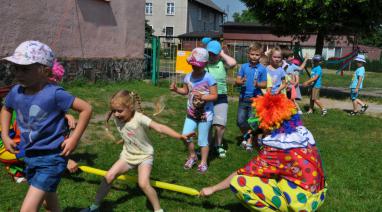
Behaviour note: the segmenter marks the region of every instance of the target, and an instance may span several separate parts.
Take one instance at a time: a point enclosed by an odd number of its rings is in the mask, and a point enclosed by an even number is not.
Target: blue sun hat
[[[312,59],[313,61],[317,61],[318,62],[322,60],[322,56],[318,54],[317,54],[315,55],[314,55]]]
[[[365,55],[358,54],[355,58],[354,60],[357,61],[361,62],[366,63],[366,60]]]
[[[217,40],[213,40],[208,43],[206,48],[208,52],[210,52],[216,55],[217,55],[221,52],[222,48],[220,42],[216,41]]]

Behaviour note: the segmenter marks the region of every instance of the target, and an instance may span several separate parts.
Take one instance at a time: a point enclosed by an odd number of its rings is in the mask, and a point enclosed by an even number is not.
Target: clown
[[[322,204],[326,196],[326,187],[322,164],[314,139],[310,131],[303,126],[293,102],[287,99],[285,95],[274,95],[266,94],[265,96],[261,96],[254,99],[252,106],[255,111],[256,116],[248,120],[251,126],[254,131],[259,130],[263,132],[263,138],[259,141],[261,148],[258,154],[248,163],[243,167],[233,173],[224,180],[216,185],[204,188],[200,192],[200,196],[209,196],[218,191],[226,189],[230,187],[232,191],[242,204],[252,211],[316,211]]]

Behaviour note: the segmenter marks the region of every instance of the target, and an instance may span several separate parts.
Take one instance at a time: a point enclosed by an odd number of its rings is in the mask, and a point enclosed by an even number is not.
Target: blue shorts
[[[63,174],[66,169],[67,163],[67,159],[63,157],[56,153],[56,154],[45,155],[39,156],[29,157],[25,157],[24,160],[26,164],[26,168],[25,172],[28,183],[34,187],[47,192],[55,192],[61,179],[61,175]]]
[[[357,93],[355,93],[355,89],[352,88],[350,93],[350,97],[352,101],[355,101],[358,97],[358,95],[360,90],[359,88]]]
[[[184,127],[182,133],[183,135],[195,132],[196,127],[198,127],[198,144],[201,148],[202,147],[208,146],[209,141],[208,136],[209,136],[209,132],[212,122],[213,121],[206,121],[200,122],[193,120],[195,119],[186,118],[185,120]],[[187,141],[189,142],[193,141],[191,139]]]
[[[239,103],[237,115],[237,126],[241,129],[247,130],[249,129],[248,120],[252,115],[252,105],[251,107],[252,102],[250,101],[239,101]]]

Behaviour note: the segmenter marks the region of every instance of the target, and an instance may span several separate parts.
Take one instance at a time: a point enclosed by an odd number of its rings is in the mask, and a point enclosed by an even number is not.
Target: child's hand
[[[308,82],[304,82],[302,85],[305,87],[309,86],[309,83]]]
[[[76,162],[73,160],[69,159],[68,161],[67,168],[71,174],[72,173],[79,171],[78,170],[78,166],[77,162]]]
[[[177,91],[177,87],[175,82],[173,82],[170,84],[170,88],[168,88],[172,91],[176,92]]]
[[[69,137],[68,139],[65,139],[61,146],[63,150],[62,151],[60,155],[63,156],[67,156],[71,154],[75,149],[77,145],[77,142]]]
[[[203,188],[200,192],[199,195],[205,197],[205,196],[209,196],[213,194],[214,192],[214,191],[213,187],[205,187],[207,188]]]
[[[356,93],[358,93],[359,89],[357,88],[353,91]]]
[[[3,142],[6,149],[7,150],[12,153],[15,154],[19,153],[18,149],[17,151],[17,146],[16,142],[9,138],[2,140],[5,142]]]
[[[196,133],[195,132],[191,132],[191,133],[185,135],[181,135],[180,140],[185,141],[189,140],[188,139],[196,136]]]
[[[192,93],[194,98],[199,100],[203,100],[202,99],[203,94],[202,93],[197,91],[193,91]]]
[[[66,119],[68,123],[69,129],[74,129],[76,126],[76,122],[75,118],[71,115],[69,114],[65,114],[65,119]]]
[[[247,77],[244,77],[240,79],[240,83],[243,84],[245,84],[247,79],[245,78]]]

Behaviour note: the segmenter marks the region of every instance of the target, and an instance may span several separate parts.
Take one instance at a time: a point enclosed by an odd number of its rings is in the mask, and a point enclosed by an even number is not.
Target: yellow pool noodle
[[[160,181],[150,180],[150,184],[154,187],[173,191],[186,194],[189,195],[195,196],[199,195],[199,191],[195,189],[183,186],[162,182]],[[79,170],[80,169],[84,172],[101,176],[105,176],[107,172],[107,171],[102,170],[94,168],[87,166],[79,166]],[[127,181],[133,183],[137,183],[137,177],[130,176],[126,175],[121,175],[116,179]]]

